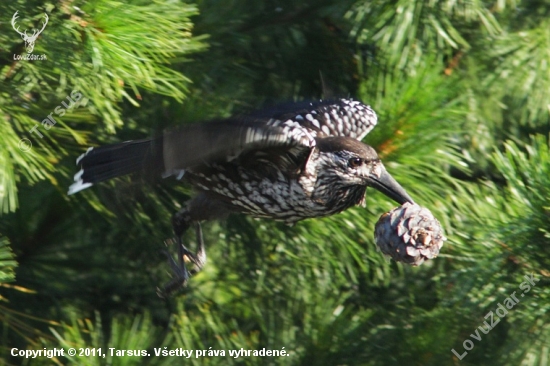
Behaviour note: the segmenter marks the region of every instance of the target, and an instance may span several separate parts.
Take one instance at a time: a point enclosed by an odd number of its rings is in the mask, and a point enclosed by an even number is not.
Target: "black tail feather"
[[[72,194],[89,187],[95,183],[107,180],[116,177],[137,172],[148,174],[160,175],[164,170],[162,154],[162,138],[130,141],[104,146],[91,148],[77,159],[77,165],[80,165],[81,169],[74,177],[75,182],[70,186],[68,194]]]

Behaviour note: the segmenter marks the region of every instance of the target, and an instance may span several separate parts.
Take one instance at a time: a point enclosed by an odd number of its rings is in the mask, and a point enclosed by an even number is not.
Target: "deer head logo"
[[[16,11],[12,18],[11,24],[15,31],[20,34],[25,43],[25,47],[28,53],[32,53],[36,41],[38,37],[42,32],[46,26],[48,22],[48,18],[47,14],[44,14],[45,18],[42,29],[39,31],[33,28],[33,33],[31,36],[27,35],[26,30],[23,33],[19,31],[19,27],[16,28],[16,20],[18,17],[18,11]]]

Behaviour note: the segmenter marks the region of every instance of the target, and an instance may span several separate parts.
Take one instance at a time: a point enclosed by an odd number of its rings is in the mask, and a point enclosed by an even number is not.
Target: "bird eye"
[[[348,163],[351,168],[356,168],[362,165],[363,161],[362,159],[358,158],[351,158]]]

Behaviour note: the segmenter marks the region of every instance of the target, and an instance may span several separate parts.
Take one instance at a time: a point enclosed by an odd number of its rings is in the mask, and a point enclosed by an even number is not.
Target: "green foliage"
[[[115,125],[119,127],[123,124],[115,105],[124,97],[137,107],[139,103],[127,93],[128,86],[137,99],[142,99],[139,89],[152,91],[181,101],[184,97],[190,80],[182,74],[170,68],[168,64],[183,61],[183,56],[203,49],[206,45],[191,37],[192,24],[188,17],[198,14],[195,6],[176,2],[158,2],[147,5],[123,3],[105,0],[87,4],[84,9],[94,21],[82,27],[80,38],[84,48],[80,58],[76,59],[72,65],[88,65],[89,69],[79,69],[73,80],[69,79],[69,83],[82,89],[83,94],[94,101],[95,113],[110,116],[106,121],[109,129],[114,132]]]
[[[548,61],[550,55],[548,45],[550,41],[550,22],[546,17],[529,26],[496,37],[494,46],[491,50],[491,58],[495,61],[494,66],[495,70],[486,76],[485,85],[489,86],[492,93],[498,96],[504,96],[510,99],[510,114],[521,124],[536,128],[540,121],[548,121],[548,115],[549,109],[548,105],[550,85],[550,68]]]
[[[72,318],[71,324],[61,324],[59,329],[50,329],[55,337],[55,341],[44,341],[44,346],[53,348],[60,346],[67,350],[73,348],[77,350],[76,355],[70,355],[66,358],[70,363],[88,365],[143,365],[147,357],[140,352],[129,357],[121,357],[121,353],[117,354],[115,350],[144,350],[154,347],[160,338],[158,329],[153,325],[150,316],[146,315],[129,318],[116,318],[112,320],[108,333],[110,339],[105,339],[106,334],[102,328],[100,316],[96,315],[96,320]]]
[[[14,60],[12,55],[24,53],[17,35],[11,28],[9,22],[2,24],[2,44],[9,48],[11,60],[3,60],[0,91],[0,129],[5,142],[0,149],[0,206],[4,214],[17,208],[17,181],[23,176],[30,184],[48,178],[57,185],[52,173],[59,169],[54,167],[61,157],[68,155],[67,145],[85,144],[98,116],[102,125],[110,134],[123,125],[120,104],[124,99],[139,107],[136,99],[141,100],[143,91],[152,91],[181,101],[186,94],[189,79],[169,66],[183,62],[185,55],[205,49],[205,44],[200,39],[191,37],[192,22],[188,18],[197,14],[197,6],[173,2],[156,2],[148,5],[105,1],[95,1],[79,8],[62,3],[54,10],[48,5],[39,11],[50,13],[49,22],[35,48],[36,54],[45,54],[48,60],[29,62]],[[4,5],[0,8],[3,14],[13,14],[17,10],[22,14],[34,14],[38,9],[29,2],[24,10],[14,4]],[[63,101],[67,107],[61,109]]]
[[[1,355],[8,359],[11,349],[101,348],[106,358],[92,355],[28,359],[9,357],[11,364],[177,365],[396,365],[547,365],[549,331],[550,154],[549,139],[548,6],[543,2],[504,0],[491,3],[476,1],[252,1],[122,1],[96,0],[49,3],[21,0],[0,5],[4,19],[0,24],[0,48],[7,51],[0,59],[0,204],[2,211],[0,246]],[[159,182],[131,176],[105,182],[69,198],[65,193],[75,171],[74,159],[91,145],[143,138],[178,124],[223,117],[279,101],[315,99],[321,96],[353,96],[374,107],[379,116],[379,126],[364,140],[378,150],[385,166],[418,203],[429,208],[441,222],[448,238],[439,257],[415,269],[388,260],[377,250],[372,234],[376,220],[396,204],[368,188],[367,205],[330,217],[302,222],[295,226],[234,215],[223,221],[204,225],[209,263],[175,299],[158,299],[154,289],[169,279],[169,271],[160,252],[171,233],[170,217],[193,192],[170,180]],[[50,21],[36,43],[34,54],[46,54],[47,61],[14,60],[12,55],[26,52],[8,19],[17,9],[22,30],[38,26],[47,12]],[[521,300],[479,341],[471,338],[493,310],[514,292]],[[191,358],[154,356],[156,350],[225,350],[226,356]],[[230,357],[227,350],[284,349],[289,357]],[[109,348],[146,350],[151,356],[111,356]],[[74,92],[83,96],[62,115],[54,111]],[[520,285],[530,273],[539,281],[525,294]],[[476,345],[460,362],[451,349],[462,355],[467,338]],[[43,122],[52,112],[56,123],[47,130]],[[194,236],[188,233],[185,244],[194,249]],[[29,131],[35,126],[43,137]],[[20,145],[23,137],[33,145]]]
[[[0,283],[10,282],[14,280],[14,270],[17,264],[15,260],[14,261],[14,256],[9,245],[9,240],[5,237],[0,236]]]
[[[489,8],[482,1],[438,1],[424,0],[414,1],[398,0],[396,1],[358,1],[347,16],[353,20],[354,27],[351,34],[361,43],[373,42],[381,49],[389,64],[401,68],[413,69],[426,58],[432,57],[435,50],[440,57],[449,57],[458,50],[468,50],[470,46],[468,40],[471,27],[480,28],[491,36],[500,33],[500,25]]]
[[[520,145],[512,141],[505,142],[505,152],[497,151],[494,155],[493,160],[496,167],[506,180],[507,186],[506,193],[508,197],[507,201],[511,212],[509,220],[505,225],[503,240],[513,247],[515,254],[535,268],[548,268],[549,260],[548,244],[550,243],[550,150],[547,136],[536,135],[531,137],[529,141]]]

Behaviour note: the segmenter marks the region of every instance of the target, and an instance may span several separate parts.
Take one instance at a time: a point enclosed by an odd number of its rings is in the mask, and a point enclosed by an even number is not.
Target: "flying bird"
[[[164,177],[174,176],[192,186],[198,192],[172,219],[177,248],[177,260],[167,255],[175,277],[158,292],[162,297],[185,285],[190,277],[185,258],[194,264],[198,272],[207,261],[200,221],[219,219],[231,213],[240,213],[260,218],[269,218],[292,224],[304,219],[328,216],[341,212],[355,205],[365,205],[367,187],[372,187],[400,204],[414,201],[387,171],[374,149],[361,141],[377,124],[377,115],[368,105],[349,99],[288,103],[249,114],[166,130],[161,136],[149,139],[129,141],[106,146],[90,148],[75,161],[80,168],[68,193],[73,194],[100,182],[126,174],[138,172],[152,173]],[[191,226],[195,226],[198,246],[194,253],[182,243],[182,236]]]

